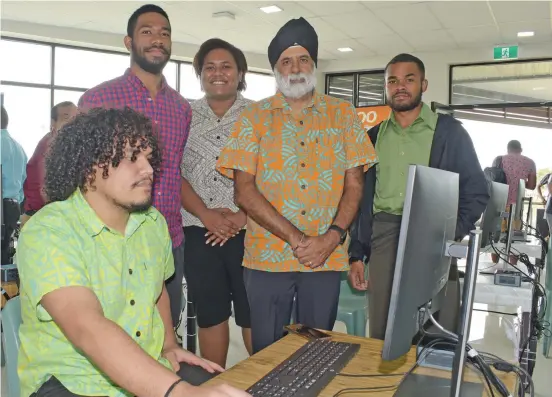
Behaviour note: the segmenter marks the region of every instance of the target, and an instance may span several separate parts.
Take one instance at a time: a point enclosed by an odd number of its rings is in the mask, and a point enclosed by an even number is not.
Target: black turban
[[[315,64],[317,64],[318,46],[318,37],[316,32],[312,26],[302,17],[288,21],[278,32],[268,47],[268,55],[270,64],[273,70],[281,55],[286,49],[297,45],[305,48],[309,53]]]

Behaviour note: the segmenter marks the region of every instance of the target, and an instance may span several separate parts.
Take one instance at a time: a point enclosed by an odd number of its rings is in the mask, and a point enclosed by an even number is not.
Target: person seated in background
[[[250,311],[244,284],[242,262],[244,254],[244,245],[246,214],[234,204],[234,188],[231,180],[221,175],[215,168],[216,162],[233,126],[244,108],[254,102],[243,97],[241,93],[246,87],[247,62],[243,52],[229,43],[220,39],[212,39],[203,43],[194,59],[193,66],[206,96],[192,103],[192,120],[189,136],[181,163],[182,183],[181,194],[184,232],[186,240],[184,251],[184,274],[197,315],[199,343],[202,356],[225,367],[229,345],[229,318],[234,307],[236,325],[242,327],[242,334],[247,351],[251,354]]]
[[[81,114],[63,128],[54,139],[46,159],[45,192],[51,202],[32,217],[22,230],[18,248],[18,265],[21,282],[21,323],[18,369],[22,395],[35,397],[114,396],[248,396],[226,385],[211,387],[198,386],[224,369],[183,349],[176,342],[171,316],[169,298],[164,282],[174,271],[171,239],[165,218],[152,205],[152,185],[161,161],[161,154],[149,118],[128,108],[120,110],[96,108]]]
[[[517,140],[511,140],[507,145],[507,154],[494,158],[492,167],[499,167],[503,169],[505,174],[509,190],[506,208],[505,210],[509,213],[511,204],[515,204],[517,200],[519,181],[524,179],[526,189],[533,190],[536,188],[537,177],[536,172],[536,165],[534,161],[528,157],[522,155],[522,148],[521,143]],[[518,231],[522,229],[522,216],[518,219],[514,219],[513,224],[514,230]],[[507,231],[508,220],[503,218],[501,230],[503,233]],[[499,257],[494,252],[491,256],[494,263],[498,263]],[[510,262],[515,264],[517,261],[515,255],[510,255]]]
[[[11,264],[13,255],[12,238],[17,227],[21,212],[21,205],[24,199],[23,186],[26,176],[26,170],[27,156],[22,146],[8,133],[9,116],[4,106],[0,106],[1,154],[0,162],[2,166],[2,190],[3,212],[2,216],[3,228],[3,233],[1,237],[1,264]]]
[[[76,105],[69,101],[65,101],[57,104],[51,110],[51,123],[50,132],[43,137],[39,142],[27,165],[26,174],[27,172],[27,178],[23,186],[25,198],[24,207],[24,212],[21,217],[21,227],[23,227],[27,220],[45,205],[47,200],[45,196],[43,187],[44,183],[45,163],[45,159],[48,148],[52,140],[61,128],[68,122],[75,117],[77,110]]]
[[[392,110],[389,118],[368,131],[380,162],[365,174],[365,187],[359,213],[351,228],[351,242],[349,248],[351,267],[349,278],[352,286],[358,290],[369,290],[369,325],[370,337],[383,340],[385,336],[394,276],[409,166],[416,164],[453,172],[459,174],[459,198],[455,240],[460,241],[468,234],[485,209],[489,198],[487,183],[476,154],[472,140],[460,122],[447,115],[437,114],[421,99],[428,86],[424,63],[418,58],[409,54],[399,54],[388,63],[385,69],[385,85],[387,101]],[[439,318],[440,323],[448,330],[456,331],[459,316],[460,300],[459,277],[455,258],[451,263],[447,292]],[[368,280],[365,279],[365,260],[370,262]]]

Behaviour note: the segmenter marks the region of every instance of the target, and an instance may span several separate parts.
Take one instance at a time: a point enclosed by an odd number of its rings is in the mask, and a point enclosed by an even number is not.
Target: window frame
[[[353,76],[353,93],[352,91],[353,99],[353,104],[357,109],[359,106],[359,95],[360,77],[366,75],[385,74],[384,68],[379,70],[368,70],[353,72],[349,72],[329,73],[325,74],[325,94],[329,96],[330,83],[330,79],[334,77]],[[385,89],[383,93],[382,103],[376,105],[364,106],[363,107],[381,106],[386,104]]]
[[[40,83],[32,83],[21,81],[0,80],[0,85],[25,87],[34,88],[46,88],[50,90],[50,109],[55,105],[54,100],[54,94],[55,90],[73,91],[83,93],[88,89],[93,87],[84,88],[82,87],[71,87],[54,84],[56,56],[56,48],[61,48],[78,50],[82,50],[107,54],[121,55],[121,54],[129,56],[128,52],[120,50],[112,50],[76,45],[61,44],[52,42],[33,39],[20,38],[7,35],[2,35],[1,40],[50,46],[51,50],[50,69],[50,81],[48,84]],[[175,89],[180,93],[180,82],[181,64],[192,65],[192,62],[175,59],[169,59],[177,64],[176,71],[176,85]],[[272,74],[263,72],[253,71],[248,71],[248,73],[272,76]],[[186,99],[192,102],[187,97]]]

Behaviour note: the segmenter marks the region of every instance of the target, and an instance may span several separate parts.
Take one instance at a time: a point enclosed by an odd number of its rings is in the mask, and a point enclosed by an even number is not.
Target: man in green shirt
[[[165,219],[151,204],[152,182],[161,162],[160,152],[148,118],[128,108],[123,110],[94,109],[79,115],[59,132],[53,142],[46,161],[45,191],[51,202],[32,217],[21,232],[17,253],[21,285],[22,324],[20,330],[21,343],[18,364],[22,396],[45,397],[105,396],[114,397],[141,396],[204,396],[215,397],[248,395],[228,386],[202,387],[198,386],[223,370],[220,366],[200,358],[178,346],[173,330],[169,298],[164,281],[174,273],[171,240]]]
[[[405,199],[408,168],[413,164],[426,166],[459,173],[459,204],[455,239],[460,240],[469,233],[485,208],[489,197],[485,178],[470,137],[459,121],[448,115],[437,115],[421,99],[428,86],[423,61],[409,54],[400,54],[389,62],[385,71],[387,100],[392,112],[389,118],[369,131],[370,138],[375,147],[380,164],[365,174],[365,186],[359,213],[351,228],[351,242],[349,248],[351,268],[349,278],[353,287],[359,290],[369,290],[369,333],[371,338],[384,339],[388,317],[403,209]],[[457,327],[460,299],[457,266],[453,259],[445,298],[439,318],[441,325],[455,333]],[[369,260],[369,282],[364,277],[364,260]]]

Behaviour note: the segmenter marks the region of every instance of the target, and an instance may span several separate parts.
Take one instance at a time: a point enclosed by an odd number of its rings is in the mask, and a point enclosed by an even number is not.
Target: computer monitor
[[[459,176],[455,173],[413,164],[409,169],[399,240],[389,311],[382,358],[387,361],[399,358],[410,350],[413,338],[418,333],[418,311],[436,297],[445,287],[448,281],[451,258],[445,255],[447,241],[453,240],[455,236],[459,196]]]
[[[518,221],[522,221],[523,217],[523,212],[525,192],[526,187],[525,182],[525,180],[521,179],[519,181],[517,196],[516,199],[516,208],[515,215],[514,219]]]
[[[484,248],[490,245],[491,235],[493,243],[498,243],[500,239],[502,219],[502,215],[506,210],[506,205],[508,197],[509,186],[506,184],[495,182],[491,182],[490,194],[490,198],[482,218],[480,227],[482,231],[481,240],[481,248]]]

